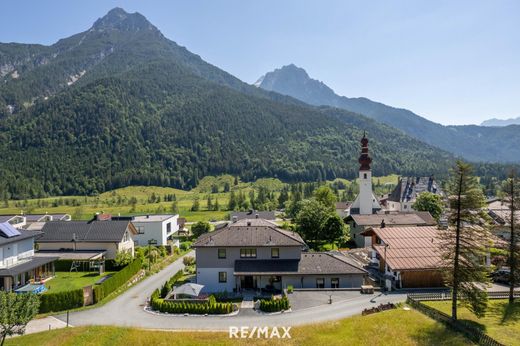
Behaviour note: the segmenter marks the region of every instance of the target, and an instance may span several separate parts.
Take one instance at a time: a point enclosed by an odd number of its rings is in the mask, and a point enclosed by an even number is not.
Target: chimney
[[[148,215],[147,213],[146,218],[149,219],[150,217],[149,213]]]
[[[381,228],[385,228],[386,226],[384,219],[381,221],[380,229]]]
[[[258,219],[259,218],[259,214],[257,214],[259,213],[255,214],[255,218]]]
[[[237,222],[237,216],[233,216],[232,218],[232,222],[235,223]]]

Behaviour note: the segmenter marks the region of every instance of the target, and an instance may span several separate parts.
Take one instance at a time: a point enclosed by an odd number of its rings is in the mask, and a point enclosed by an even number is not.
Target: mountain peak
[[[137,12],[131,13],[126,12],[123,8],[115,7],[104,16],[98,19],[93,25],[91,30],[100,31],[114,30],[125,31],[141,31],[146,30],[155,31],[159,31],[156,27],[151,24],[143,15]]]

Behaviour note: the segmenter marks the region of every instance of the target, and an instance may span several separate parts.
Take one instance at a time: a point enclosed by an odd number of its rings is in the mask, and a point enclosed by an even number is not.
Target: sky
[[[520,116],[520,1],[513,0],[481,1],[375,0],[371,1],[323,0],[259,0],[255,1],[231,0],[127,0],[58,0],[48,1],[2,0],[2,10],[0,14],[0,42],[53,44],[60,39],[88,29],[94,21],[116,6],[145,15],[165,36],[248,83],[254,83],[262,74],[291,63],[304,68],[311,77],[322,81],[341,95],[349,97],[365,97],[396,107],[409,109],[430,120],[444,124],[478,124],[482,121],[494,117],[503,119]]]

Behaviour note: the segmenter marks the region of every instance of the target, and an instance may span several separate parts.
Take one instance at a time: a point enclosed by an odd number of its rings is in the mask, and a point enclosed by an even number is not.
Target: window
[[[227,272],[219,272],[219,283],[226,283],[227,281]]]
[[[271,257],[274,258],[279,258],[279,248],[271,248]]]
[[[367,173],[364,173],[364,179],[367,179]]]
[[[316,280],[316,288],[324,288],[324,278],[319,278],[317,279]]]
[[[140,234],[144,234],[144,226],[136,226],[137,233]]]
[[[225,259],[226,257],[226,249],[218,249],[218,258],[221,259]]]
[[[240,252],[240,257],[243,258],[257,258],[256,249],[241,249]]]
[[[339,278],[331,278],[331,288],[339,288]]]
[[[166,232],[169,233],[171,232],[171,222],[170,222],[166,224]]]

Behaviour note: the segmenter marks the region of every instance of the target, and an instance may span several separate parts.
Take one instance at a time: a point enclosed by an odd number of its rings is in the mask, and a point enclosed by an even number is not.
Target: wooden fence
[[[421,303],[421,300],[441,300],[442,295],[436,298],[415,299],[413,295],[419,295],[423,296],[430,295],[430,293],[422,293],[418,294],[408,294],[407,303],[415,309],[436,320],[465,335],[469,339],[481,345],[488,346],[505,346],[505,345],[497,341],[472,325],[467,323],[464,321],[454,320],[448,315],[440,311]],[[450,299],[451,294],[443,293],[450,298],[442,298],[443,299]],[[431,293],[431,295],[437,295],[437,293]],[[498,292],[489,292],[492,293],[500,293]]]
[[[410,293],[407,296],[417,301],[421,301],[450,300],[451,298],[451,292],[447,291],[438,292]],[[502,292],[488,292],[488,299],[505,299],[509,298],[509,292],[504,291]],[[520,291],[514,291],[515,298],[520,298]]]

